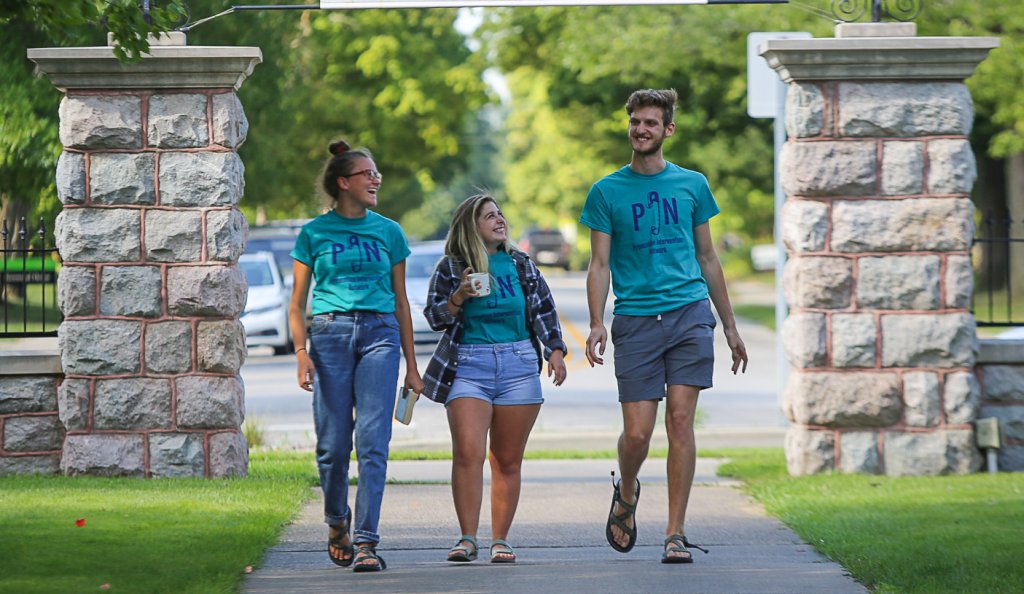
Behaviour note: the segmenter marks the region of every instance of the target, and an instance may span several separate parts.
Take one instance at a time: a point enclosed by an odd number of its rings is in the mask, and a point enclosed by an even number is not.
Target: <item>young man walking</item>
[[[714,247],[708,222],[719,211],[704,175],[665,161],[662,149],[664,140],[674,134],[675,90],[636,90],[626,102],[632,158],[630,164],[594,183],[589,193],[579,221],[591,229],[591,258],[586,281],[591,331],[587,341],[587,358],[591,365],[602,363],[608,337],[604,321],[610,279],[615,297],[611,338],[615,348],[615,371],[624,424],[618,443],[619,483],[613,479],[613,498],[605,533],[610,545],[619,552],[630,552],[636,541],[635,510],[640,498],[639,470],[647,455],[661,399],[667,400],[665,421],[669,444],[667,467],[669,499],[668,519],[662,563],[691,563],[693,559],[684,530],[685,515],[694,475],[695,460],[694,419],[700,389],[711,387],[714,361],[713,331],[716,324],[708,298],[717,309],[732,356],[732,373],[747,369],[747,354],[736,325],[720,261]]]

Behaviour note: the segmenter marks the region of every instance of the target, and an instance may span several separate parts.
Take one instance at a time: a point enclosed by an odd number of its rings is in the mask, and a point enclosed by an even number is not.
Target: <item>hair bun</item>
[[[329,145],[329,152],[333,155],[339,155],[344,153],[350,150],[350,145],[344,140],[339,140],[334,142]]]

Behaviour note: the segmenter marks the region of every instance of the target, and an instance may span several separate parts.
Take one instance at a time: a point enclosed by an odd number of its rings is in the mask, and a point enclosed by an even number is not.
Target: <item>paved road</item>
[[[585,295],[585,279],[582,273],[559,274],[552,272],[548,277],[559,308],[570,353],[567,363],[569,375],[565,384],[557,388],[544,381],[545,401],[531,440],[531,447],[610,447],[621,424],[613,371],[614,350],[611,346],[606,353],[606,365],[591,369],[587,364],[584,355],[588,318]],[[719,329],[716,341],[716,364],[715,387],[702,395],[700,406],[704,419],[701,445],[717,447],[732,445],[780,445],[786,422],[779,408],[776,366],[776,338],[773,331],[740,320],[740,330],[749,351],[751,363],[747,373],[734,376],[728,372],[729,353]],[[313,442],[311,396],[296,386],[294,360],[291,356],[272,357],[268,350],[252,349],[242,372],[246,387],[247,417],[259,420],[271,445],[309,447]],[[393,448],[444,447],[448,442],[447,424],[443,407],[424,400],[419,403],[411,426],[395,425]],[[735,302],[772,302],[775,296],[761,285],[736,285],[733,290]],[[425,346],[418,349],[420,370],[425,368],[432,347]],[[732,438],[719,440],[713,437],[727,434]]]

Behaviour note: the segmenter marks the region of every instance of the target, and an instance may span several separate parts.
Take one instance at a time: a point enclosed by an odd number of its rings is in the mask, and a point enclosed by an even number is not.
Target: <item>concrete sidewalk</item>
[[[382,573],[360,574],[332,565],[326,554],[326,527],[322,521],[322,502],[317,496],[288,528],[279,545],[268,552],[261,568],[246,577],[244,592],[255,593],[360,591],[370,593],[434,592],[443,593],[498,592],[539,594],[548,592],[625,593],[711,592],[750,593],[866,593],[838,564],[825,559],[736,488],[734,483],[716,478],[717,461],[700,459],[688,511],[687,532],[690,539],[710,549],[710,555],[694,550],[694,565],[665,565],[660,563],[667,500],[664,461],[651,459],[641,472],[642,494],[637,514],[638,544],[630,554],[618,554],[605,543],[604,526],[612,491],[609,474],[616,464],[611,460],[528,460],[524,463],[522,497],[509,540],[517,548],[517,565],[492,565],[485,561],[490,529],[487,490],[481,517],[481,559],[468,565],[445,562],[446,551],[459,535],[448,484],[391,484],[386,489],[380,530],[383,538],[379,551],[390,567]],[[391,462],[388,476],[399,481],[447,481],[450,462]]]

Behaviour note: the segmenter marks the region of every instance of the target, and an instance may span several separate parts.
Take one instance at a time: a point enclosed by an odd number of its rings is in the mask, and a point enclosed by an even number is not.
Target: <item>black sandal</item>
[[[620,490],[620,483],[613,480],[616,472],[612,471],[613,497],[606,526],[606,538],[608,542],[616,551],[624,553],[631,551],[637,541],[637,530],[635,514],[640,495],[641,485],[637,478],[636,483],[636,500],[631,505],[622,498]],[[623,546],[616,541],[612,530],[613,526],[617,527],[629,537],[627,545]],[[614,515],[616,503],[625,511],[621,515]],[[632,518],[633,526],[629,526],[624,522]]]
[[[375,549],[376,545],[372,543],[360,543],[355,546],[355,551],[353,570],[355,572],[375,572],[384,570],[387,567],[384,559],[377,554]],[[375,559],[376,563],[369,563],[367,562]]]
[[[693,563],[693,556],[688,547],[695,548],[702,551],[707,554],[708,550],[700,546],[689,542],[684,535],[674,534],[665,539],[664,544],[665,548],[661,562],[666,564]],[[670,553],[683,553],[687,556],[669,556]]]
[[[333,537],[329,537],[328,542],[328,553],[329,557],[334,564],[343,567],[348,567],[353,563],[354,557],[354,550],[350,534],[350,516],[343,525],[334,527],[339,532]],[[341,551],[342,558],[336,557],[330,553],[332,547]],[[348,543],[343,542],[347,537]]]

